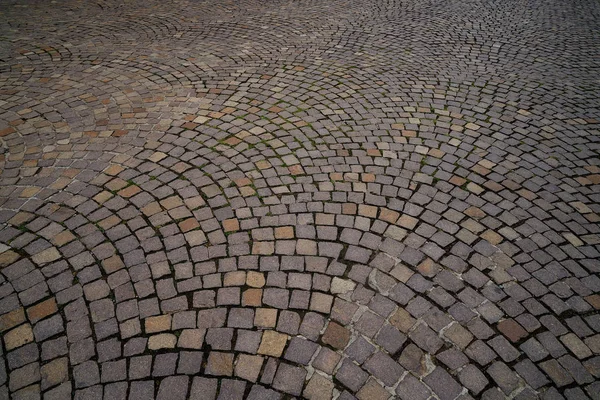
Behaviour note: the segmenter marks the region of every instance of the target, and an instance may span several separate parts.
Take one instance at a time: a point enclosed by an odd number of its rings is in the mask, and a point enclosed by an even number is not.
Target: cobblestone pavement
[[[600,399],[600,3],[595,0],[423,0],[61,1],[7,0],[0,5],[0,358],[0,399],[279,399],[296,397],[314,399]]]

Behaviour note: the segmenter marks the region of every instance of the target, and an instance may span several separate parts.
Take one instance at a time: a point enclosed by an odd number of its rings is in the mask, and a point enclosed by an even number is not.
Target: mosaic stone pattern
[[[440,399],[600,399],[600,3],[596,0],[262,0],[132,0],[58,1],[5,0],[0,11],[0,399],[178,400],[183,399]]]

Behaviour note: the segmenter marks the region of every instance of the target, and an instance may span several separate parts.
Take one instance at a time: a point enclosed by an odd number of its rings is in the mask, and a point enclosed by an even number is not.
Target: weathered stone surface
[[[480,1],[475,8],[460,1],[303,1],[180,2],[104,0],[100,2],[19,0],[3,8],[0,87],[0,398],[89,399],[278,399],[291,397],[355,399],[596,398],[600,373],[600,171],[598,137],[600,122],[597,39],[600,2],[580,0],[575,7],[556,0],[529,3]]]

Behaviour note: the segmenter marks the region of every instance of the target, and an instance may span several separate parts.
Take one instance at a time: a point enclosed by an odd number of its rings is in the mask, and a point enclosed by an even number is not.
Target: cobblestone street
[[[1,0],[0,13],[0,399],[85,400],[218,400],[335,399],[343,400],[600,399],[600,2],[596,0],[131,0]]]

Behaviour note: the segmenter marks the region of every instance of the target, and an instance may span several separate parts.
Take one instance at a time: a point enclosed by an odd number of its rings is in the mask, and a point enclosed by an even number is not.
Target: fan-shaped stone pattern
[[[0,398],[184,399],[191,398],[427,399],[509,398],[598,398],[600,371],[600,215],[598,3],[454,1],[190,1],[6,2],[0,15],[4,30],[0,50],[0,333]]]

